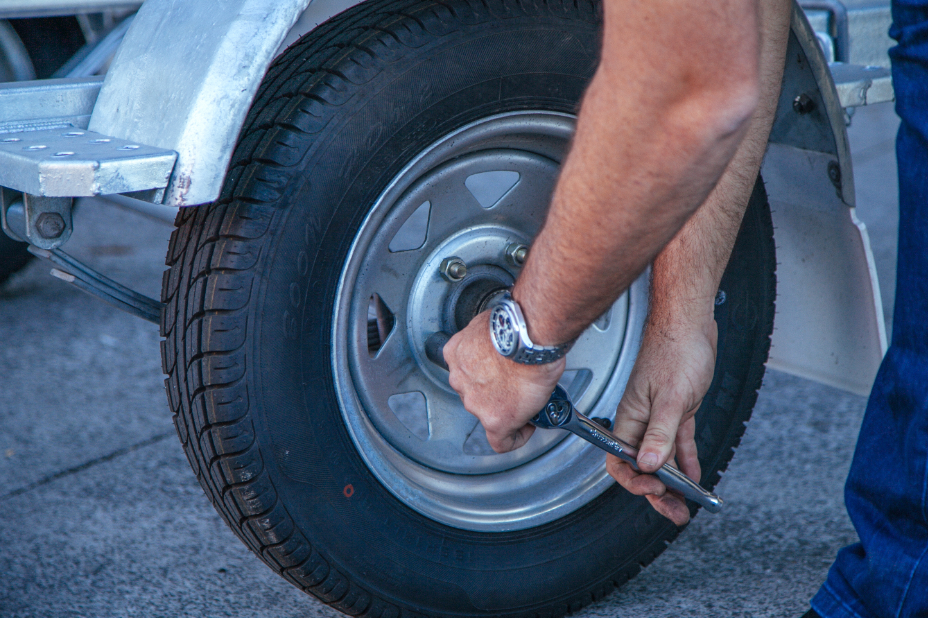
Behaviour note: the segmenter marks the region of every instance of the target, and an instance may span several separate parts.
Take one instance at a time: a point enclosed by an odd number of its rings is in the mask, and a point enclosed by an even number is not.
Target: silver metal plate
[[[887,346],[879,287],[866,227],[857,219],[855,209],[847,207],[827,178],[834,156],[771,143],[764,161],[762,172],[771,207],[777,251],[777,292],[776,315],[767,367],[863,395],[868,394]]]
[[[166,187],[177,156],[175,152],[107,136],[82,129],[72,128],[0,134],[0,185],[37,196],[56,197],[79,197],[144,191]]]

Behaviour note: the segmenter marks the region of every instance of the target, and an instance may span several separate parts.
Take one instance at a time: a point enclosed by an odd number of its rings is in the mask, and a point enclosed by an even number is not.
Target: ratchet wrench
[[[629,463],[636,471],[640,471],[636,462],[637,450],[575,409],[566,392],[561,386],[557,386],[543,409],[530,421],[534,426],[544,429],[559,428],[570,432]],[[679,492],[689,499],[699,504],[712,513],[718,513],[723,504],[722,499],[706,490],[679,470],[665,463],[655,474],[668,488]]]
[[[640,471],[637,464],[637,450],[575,409],[566,391],[559,384],[553,392],[544,408],[529,421],[536,427],[546,429],[564,429],[629,463],[636,471]],[[723,500],[718,496],[706,490],[679,470],[665,463],[655,474],[668,488],[677,491],[687,498],[699,504],[712,513],[718,513],[723,505]],[[426,342],[425,349],[427,357],[442,368],[448,369],[443,352],[444,345],[451,338],[447,334],[441,332],[433,334]]]

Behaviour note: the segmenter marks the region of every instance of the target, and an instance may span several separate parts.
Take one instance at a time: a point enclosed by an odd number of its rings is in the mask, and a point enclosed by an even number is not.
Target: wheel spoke
[[[580,401],[592,381],[593,375],[593,371],[588,368],[579,368],[577,369],[565,369],[561,379],[559,380],[559,384],[567,391],[570,397],[575,403]]]
[[[367,270],[363,273],[357,289],[363,299],[368,299],[373,294],[378,294],[390,310],[396,317],[398,323],[402,323],[405,313],[405,307],[408,294],[408,287],[422,258],[422,252],[417,250],[392,253],[385,251],[380,255],[370,260]]]
[[[610,354],[614,351],[603,348],[612,340],[606,334],[594,328],[588,328],[576,342],[568,354],[566,368],[568,370],[577,370],[597,366],[603,355]]]
[[[445,450],[451,458],[460,456],[465,441],[477,424],[477,419],[464,410],[459,397],[438,387],[426,378],[411,358],[403,358],[397,351],[401,346],[388,343],[379,355],[370,364],[370,378],[376,382],[376,387],[369,388],[367,393],[372,399],[371,403],[383,421],[393,424],[398,420],[395,416],[386,414],[385,410],[392,409],[390,399],[401,394],[419,392],[424,397],[427,413],[429,449],[437,453]]]
[[[377,399],[385,398],[398,393],[419,389],[421,380],[421,371],[411,355],[407,338],[403,329],[395,327],[393,331],[374,356],[368,359],[363,368],[364,372],[371,382],[370,392],[378,394]]]
[[[536,164],[521,163],[510,167],[521,175],[519,181],[496,206],[503,215],[516,215],[522,223],[526,220],[537,222],[539,227],[545,216],[556,181],[558,169],[552,162],[551,167],[541,167]]]
[[[478,424],[478,420],[465,410],[458,396],[447,392],[435,389],[427,395],[430,430],[430,441],[437,446],[441,443],[442,448],[449,448],[449,456],[460,456],[465,441]]]
[[[430,190],[430,196],[432,204],[429,225],[427,243],[434,242],[470,224],[473,220],[484,212],[474,196],[464,186],[465,174],[457,174],[452,178],[444,179]]]

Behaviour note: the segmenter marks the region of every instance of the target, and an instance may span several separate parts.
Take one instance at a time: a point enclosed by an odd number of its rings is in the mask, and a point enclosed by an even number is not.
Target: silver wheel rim
[[[508,454],[493,454],[476,419],[468,414],[447,382],[447,372],[430,362],[423,351],[429,334],[454,328],[454,298],[489,281],[509,284],[521,269],[506,253],[512,245],[528,244],[540,228],[557,172],[573,131],[574,117],[552,112],[512,112],[482,119],[443,137],[422,151],[384,190],[358,230],[340,278],[334,314],[332,358],[338,398],[345,423],[362,458],[381,483],[403,503],[432,519],[461,529],[494,532],[528,528],[558,519],[594,499],[613,483],[606,472],[604,452],[559,430],[537,431],[527,446]],[[647,281],[644,275],[579,340],[569,355],[563,385],[587,416],[613,419],[636,355],[647,308]],[[454,256],[466,262],[468,280],[453,283],[439,274],[442,259]],[[372,316],[387,317],[373,323]]]

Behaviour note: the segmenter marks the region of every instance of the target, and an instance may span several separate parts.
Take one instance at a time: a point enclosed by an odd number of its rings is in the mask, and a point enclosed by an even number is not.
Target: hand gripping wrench
[[[600,448],[618,457],[632,466],[636,471],[640,471],[636,462],[637,450],[603,427],[577,411],[572,404],[566,392],[561,386],[557,386],[543,409],[530,421],[534,426],[544,429],[558,428],[569,431]],[[655,474],[668,488],[679,492],[689,499],[699,504],[712,513],[718,513],[723,504],[722,499],[706,490],[679,470],[665,463]]]
[[[613,454],[632,466],[636,471],[640,471],[636,462],[637,450],[575,409],[566,391],[558,384],[544,408],[529,421],[535,426],[544,429],[563,429],[569,431],[609,453]],[[667,487],[679,492],[689,499],[699,504],[712,513],[718,513],[724,504],[722,499],[706,490],[679,470],[665,463],[655,474]],[[434,334],[426,341],[425,348],[427,357],[435,363],[447,370],[448,366],[444,358],[443,349],[445,343],[450,339],[449,335],[440,332]]]

